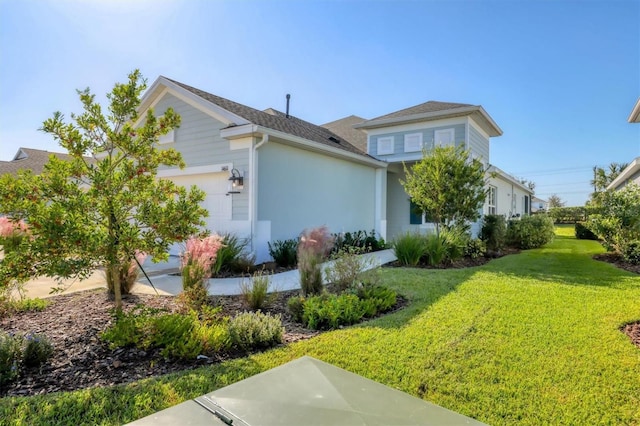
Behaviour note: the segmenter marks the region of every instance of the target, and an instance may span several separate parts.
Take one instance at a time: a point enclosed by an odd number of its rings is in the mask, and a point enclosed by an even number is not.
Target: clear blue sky
[[[0,0],[0,160],[10,160],[20,146],[61,151],[51,137],[36,130],[58,109],[67,116],[82,109],[74,91],[89,86],[101,101],[116,81],[124,81],[128,72],[138,67],[152,83],[160,74],[258,109],[270,107],[284,109],[286,93],[292,93],[291,113],[318,125],[353,114],[371,118],[430,100],[481,104],[503,130],[505,135],[492,139],[491,162],[510,174],[535,181],[537,195],[544,198],[555,192],[570,205],[583,205],[590,191],[591,167],[616,162],[628,162],[640,155],[640,124],[628,124],[627,119],[640,93],[640,0],[580,1],[190,1],[70,1]]]

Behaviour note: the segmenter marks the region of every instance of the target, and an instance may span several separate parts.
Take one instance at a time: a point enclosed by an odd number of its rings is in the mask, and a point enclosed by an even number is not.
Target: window
[[[488,210],[488,214],[493,215],[497,214],[497,208],[496,210],[497,204],[496,202],[497,198],[497,188],[493,186],[489,186],[487,197]]]
[[[454,141],[454,130],[452,127],[451,129],[437,130],[434,133],[434,146],[446,146],[453,145]]]
[[[422,150],[422,133],[416,133],[414,134],[406,134],[404,137],[404,152],[414,152]]]
[[[429,212],[423,212],[419,206],[410,199],[410,224],[415,225],[420,225],[434,222],[433,218]]]
[[[523,200],[524,214],[527,215],[529,214],[530,206],[529,196],[527,195],[525,195]]]
[[[377,155],[385,155],[394,153],[394,136],[384,137],[378,138],[377,143]]]

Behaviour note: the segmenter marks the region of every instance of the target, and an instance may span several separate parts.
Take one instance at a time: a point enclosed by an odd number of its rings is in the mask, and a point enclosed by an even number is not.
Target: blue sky
[[[138,67],[151,83],[160,74],[258,109],[270,107],[284,110],[286,92],[291,94],[291,113],[317,125],[354,114],[368,119],[430,100],[481,104],[503,130],[505,135],[492,139],[491,163],[516,176],[536,182],[536,193],[544,199],[554,192],[570,205],[583,205],[590,191],[591,167],[616,162],[628,162],[640,155],[640,124],[628,124],[627,119],[640,93],[640,0],[580,1],[177,1],[140,1],[0,0],[0,160],[10,160],[20,146],[61,151],[51,137],[36,130],[56,109],[67,115],[82,111],[75,90],[89,86],[101,101],[116,81],[124,81],[128,72]]]

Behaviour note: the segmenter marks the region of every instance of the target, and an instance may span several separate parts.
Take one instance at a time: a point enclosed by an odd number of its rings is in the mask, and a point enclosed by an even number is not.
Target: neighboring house
[[[606,189],[609,190],[619,190],[629,183],[634,182],[640,186],[640,157],[637,157],[608,185]],[[628,118],[628,123],[640,123],[640,97],[636,103],[631,113]]]
[[[548,209],[548,201],[539,198],[534,196],[532,196],[531,203],[531,212],[533,213],[542,212],[546,212]]]
[[[623,188],[628,184],[632,182],[640,186],[640,157],[636,157],[607,187],[606,190],[619,190]]]
[[[72,159],[70,155],[62,153],[50,152],[48,151],[21,147],[11,161],[0,161],[0,175],[9,173],[15,175],[20,169],[29,169],[36,175],[40,174],[44,169],[45,164],[47,164],[51,155],[53,155],[62,160],[67,160]]]
[[[498,214],[503,215],[508,219],[517,218],[531,214],[531,201],[533,194],[530,189],[515,178],[496,167],[492,165],[488,169],[488,193],[487,202],[484,207],[483,214]]]

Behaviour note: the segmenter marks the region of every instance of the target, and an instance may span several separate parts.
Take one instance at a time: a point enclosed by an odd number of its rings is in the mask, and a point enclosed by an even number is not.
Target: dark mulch
[[[33,395],[125,383],[153,376],[157,376],[219,362],[234,356],[243,356],[243,353],[227,354],[193,361],[165,360],[157,350],[144,351],[134,348],[110,349],[98,336],[113,323],[112,315],[113,301],[104,290],[94,290],[51,297],[51,304],[42,312],[23,312],[0,319],[0,330],[16,333],[42,333],[54,344],[54,355],[41,369],[27,369],[18,380],[0,389],[0,396]],[[312,337],[320,332],[303,328],[292,320],[286,309],[286,300],[299,291],[277,292],[273,301],[265,311],[280,315],[285,328],[284,339],[285,344]],[[144,295],[130,295],[123,298],[123,307],[126,311],[140,304],[150,307],[166,309],[171,312],[177,311],[176,297],[170,296]],[[223,314],[231,316],[246,309],[239,296],[218,296],[211,298],[211,304],[222,307]]]

